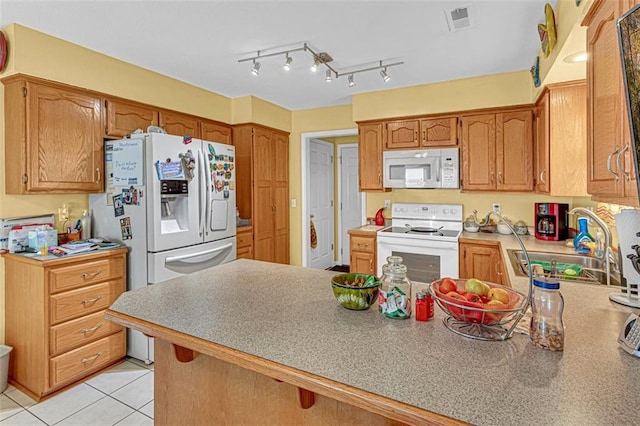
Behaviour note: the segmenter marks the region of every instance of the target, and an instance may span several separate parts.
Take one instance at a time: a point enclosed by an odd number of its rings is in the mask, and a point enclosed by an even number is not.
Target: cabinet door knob
[[[100,183],[101,179],[101,170],[98,166],[98,168],[96,168],[97,175],[97,179],[96,179],[95,183]]]
[[[546,173],[546,169],[543,169],[540,174],[540,181],[542,184],[546,184],[545,179],[544,181],[544,176]]]

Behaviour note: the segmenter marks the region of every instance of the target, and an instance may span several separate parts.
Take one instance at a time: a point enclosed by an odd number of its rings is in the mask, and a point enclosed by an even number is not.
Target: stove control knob
[[[454,215],[458,212],[457,211],[455,208],[451,210],[451,214]]]
[[[450,211],[446,208],[443,209],[443,214],[448,214],[449,212]]]

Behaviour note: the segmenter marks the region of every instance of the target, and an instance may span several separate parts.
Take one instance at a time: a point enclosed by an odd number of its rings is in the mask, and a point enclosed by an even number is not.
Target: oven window
[[[420,254],[410,253],[399,251],[392,251],[392,255],[402,257],[403,261],[403,264],[407,266],[407,275],[410,281],[415,282],[430,283],[442,277],[440,267],[441,261],[440,256],[436,255]]]

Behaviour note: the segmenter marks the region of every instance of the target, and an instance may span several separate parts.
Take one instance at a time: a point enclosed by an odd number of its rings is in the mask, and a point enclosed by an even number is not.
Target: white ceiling
[[[544,21],[544,0],[338,1],[324,0],[268,1],[92,0],[60,1],[0,0],[0,27],[15,22],[231,98],[253,95],[291,110],[348,104],[353,94],[498,73],[530,69],[539,47],[537,24]],[[404,65],[390,68],[391,80],[384,84],[378,70],[355,74],[356,87],[348,88],[346,75],[328,84],[324,80],[324,71],[313,74],[308,70],[313,57],[307,52],[292,53],[292,69],[288,72],[283,71],[284,55],[263,59],[259,77],[251,75],[251,62],[238,63],[239,59],[254,56],[258,49],[266,53],[299,46],[305,41],[315,50],[329,53],[335,60],[331,63],[339,72],[376,65],[380,59],[387,62],[404,61]],[[449,32],[444,10],[471,4],[475,12],[475,26],[455,32]]]

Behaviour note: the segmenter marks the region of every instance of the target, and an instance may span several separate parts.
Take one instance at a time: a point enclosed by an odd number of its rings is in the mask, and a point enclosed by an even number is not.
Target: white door
[[[309,253],[309,268],[326,269],[334,265],[334,211],[333,207],[334,191],[334,173],[333,156],[334,144],[318,140],[310,141],[309,160],[309,199],[310,239],[307,246]],[[315,229],[315,248],[314,246],[313,229]]]
[[[350,249],[348,230],[362,225],[362,205],[363,205],[361,193],[359,192],[358,173],[358,149],[357,144],[351,144],[347,145],[339,145],[338,149],[340,161],[339,166],[340,222],[340,227],[341,233],[339,237],[341,242],[341,250],[340,263],[347,266],[350,262]]]

